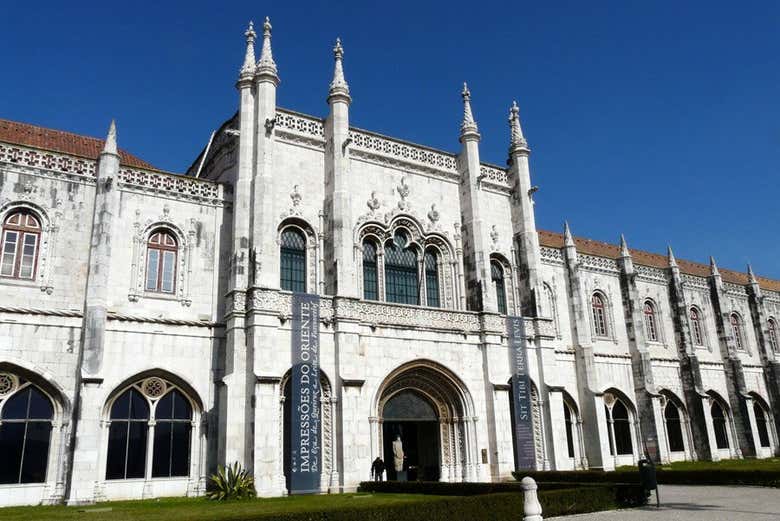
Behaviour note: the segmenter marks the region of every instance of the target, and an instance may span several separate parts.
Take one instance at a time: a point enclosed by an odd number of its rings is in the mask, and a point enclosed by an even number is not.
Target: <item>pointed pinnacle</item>
[[[671,246],[669,244],[668,249],[668,258],[669,266],[674,268],[678,267],[676,259],[672,250]]]
[[[564,245],[567,247],[571,246],[575,246],[575,244],[569,225],[568,221],[564,221]]]
[[[510,127],[510,153],[516,149],[523,149],[527,151],[528,149],[527,141],[524,137],[521,127],[519,117],[519,108],[516,101],[513,101],[512,105],[510,108],[509,119],[508,119]]]
[[[263,41],[260,58],[256,65],[256,74],[259,76],[267,76],[277,83],[279,79],[276,65],[272,55],[271,40],[271,32],[272,28],[269,17],[266,17],[263,27]]]
[[[117,154],[117,145],[116,126],[115,121],[116,120],[112,119],[110,125],[107,136],[102,153]]]
[[[713,256],[710,256],[710,263],[711,275],[716,276],[720,276],[720,274],[717,265]]]
[[[335,64],[333,78],[329,88],[329,101],[332,97],[337,96],[347,100],[347,104],[351,101],[348,84],[343,71],[343,60],[344,50],[340,38],[337,38],[333,49]]]
[[[245,33],[246,41],[246,50],[245,59],[240,72],[240,76],[244,78],[249,78],[254,73],[255,65],[255,56],[254,45],[256,34],[253,25],[253,21],[250,21],[248,28]]]
[[[479,138],[478,128],[473,116],[471,105],[471,94],[465,81],[461,95],[464,103],[463,116],[461,127],[461,138],[462,138],[468,135],[474,137]]]
[[[621,257],[630,257],[631,255],[628,248],[626,240],[623,234],[621,234],[620,239],[620,250]]]
[[[756,283],[758,282],[754,273],[752,269],[752,267],[750,263],[748,263],[747,266],[747,271],[749,278],[750,283]]]

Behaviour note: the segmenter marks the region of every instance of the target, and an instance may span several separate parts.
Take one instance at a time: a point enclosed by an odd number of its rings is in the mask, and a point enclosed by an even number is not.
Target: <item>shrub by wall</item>
[[[729,469],[713,469],[685,470],[667,469],[659,468],[656,473],[658,484],[716,485],[741,485],[762,486],[780,488],[780,471],[773,470]],[[540,483],[551,482],[586,483],[603,483],[607,482],[628,483],[639,483],[639,471],[632,471],[620,470],[611,472],[595,471],[562,471],[516,472],[512,474],[518,481],[526,476],[530,476]]]

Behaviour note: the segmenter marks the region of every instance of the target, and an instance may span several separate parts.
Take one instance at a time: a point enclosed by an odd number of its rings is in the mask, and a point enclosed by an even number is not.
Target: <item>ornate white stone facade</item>
[[[644,451],[659,460],[777,455],[778,361],[768,322],[780,316],[780,284],[673,259],[587,241],[536,230],[526,143],[515,104],[510,111],[508,169],[480,162],[478,130],[466,88],[460,152],[454,155],[349,126],[350,93],[343,70],[343,48],[337,43],[327,118],[321,119],[276,107],[279,72],[271,54],[270,23],[265,23],[261,58],[255,63],[253,29],[247,30],[247,53],[238,81],[239,111],[216,132],[185,176],[121,165],[111,136],[98,160],[11,143],[0,143],[0,223],[17,211],[29,212],[41,221],[36,275],[31,280],[0,276],[0,406],[25,385],[35,385],[53,406],[45,474],[40,482],[0,484],[0,505],[202,494],[208,474],[220,463],[238,461],[252,471],[260,495],[286,494],[284,470],[284,391],[290,367],[291,293],[280,289],[280,236],[289,226],[302,231],[306,241],[305,290],[320,294],[322,391],[323,491],[348,491],[368,477],[372,459],[383,454],[383,404],[400,389],[415,389],[433,402],[439,419],[438,476],[449,481],[503,480],[514,470],[508,346],[501,305],[512,315],[525,315],[533,389],[536,460],[538,469],[610,468],[635,462]],[[167,390],[178,389],[191,406],[187,471],[176,477],[156,478],[150,470],[133,479],[106,479],[112,405],[125,389],[138,389],[153,406]],[[363,247],[366,237],[377,242],[380,269],[386,243],[401,229],[417,252],[437,251],[437,285],[428,282],[420,259],[420,303],[437,287],[440,307],[387,303],[385,273],[378,269],[377,300],[364,300]],[[176,241],[174,292],[147,291],[149,241],[161,229]],[[500,302],[491,273],[492,261],[503,275],[504,301]],[[739,343],[730,320],[742,319]],[[759,433],[762,420],[769,440],[765,447]]]

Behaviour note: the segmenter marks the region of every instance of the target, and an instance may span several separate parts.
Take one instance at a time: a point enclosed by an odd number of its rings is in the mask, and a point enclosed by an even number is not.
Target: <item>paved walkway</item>
[[[620,520],[635,521],[740,521],[748,520],[763,521],[780,520],[780,489],[737,486],[694,486],[660,485],[661,509],[655,508],[655,495],[650,498],[651,506],[633,509],[544,519],[567,521],[616,521]]]

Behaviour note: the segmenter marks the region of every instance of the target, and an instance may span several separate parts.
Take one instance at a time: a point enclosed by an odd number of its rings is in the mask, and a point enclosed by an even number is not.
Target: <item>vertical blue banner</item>
[[[524,320],[522,317],[507,316],[506,321],[510,355],[510,365],[512,373],[512,382],[513,401],[511,405],[513,409],[516,470],[525,469],[534,469],[536,464],[531,399],[531,384],[528,368],[527,345]]]
[[[290,494],[320,493],[321,452],[320,433],[320,379],[319,348],[319,296],[301,293],[294,293],[292,299],[292,351],[291,412],[288,430],[290,438],[290,467],[287,472],[290,477]]]

